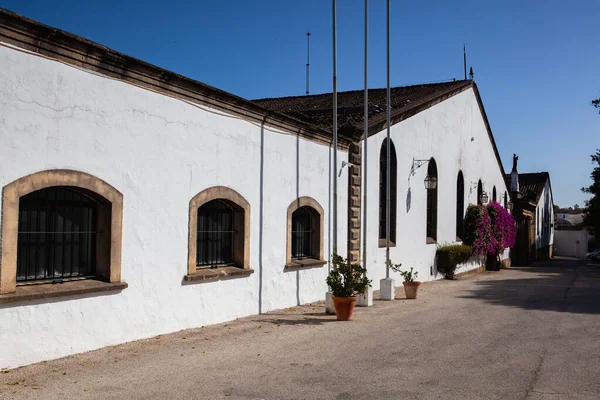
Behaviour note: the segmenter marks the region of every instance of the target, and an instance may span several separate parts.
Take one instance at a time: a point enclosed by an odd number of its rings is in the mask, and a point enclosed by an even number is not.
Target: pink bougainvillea
[[[507,248],[515,246],[516,231],[515,222],[511,214],[497,202],[492,202],[487,207],[488,213],[491,223],[491,238],[487,253],[498,256],[500,254]]]
[[[503,252],[505,248],[513,247],[515,243],[515,223],[512,215],[497,202],[493,202],[486,206],[469,206],[465,221],[465,243],[473,246],[473,255],[493,255],[497,256]]]

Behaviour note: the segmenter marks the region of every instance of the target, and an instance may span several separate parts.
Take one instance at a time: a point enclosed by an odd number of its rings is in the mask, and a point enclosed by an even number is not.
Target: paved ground
[[[453,281],[442,281],[423,284],[417,300],[376,301],[374,308],[358,309],[353,322],[338,322],[322,313],[323,305],[306,306],[243,319],[230,323],[186,331],[17,369],[0,375],[0,399],[383,399],[600,399],[600,265],[571,260],[554,260],[531,267],[483,273]]]

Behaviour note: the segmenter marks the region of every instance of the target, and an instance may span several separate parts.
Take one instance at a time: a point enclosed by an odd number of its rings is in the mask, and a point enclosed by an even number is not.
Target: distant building
[[[517,223],[517,237],[515,246],[511,251],[511,262],[516,265],[525,265],[538,260],[547,260],[553,256],[554,226],[553,199],[549,172],[529,173],[518,173],[516,163],[517,159],[515,155],[512,174],[506,176],[508,186],[511,187],[513,207],[512,213]],[[513,181],[518,178],[518,182]]]
[[[581,209],[558,209],[555,213],[555,233],[554,246],[556,255],[584,258],[586,253],[589,249],[589,243],[593,238],[585,228],[584,221],[584,214]]]

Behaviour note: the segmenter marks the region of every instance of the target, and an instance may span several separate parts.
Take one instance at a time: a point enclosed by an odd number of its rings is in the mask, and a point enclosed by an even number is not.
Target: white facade
[[[348,161],[348,152],[338,151],[338,167],[333,167],[331,146],[246,119],[242,116],[177,99],[6,45],[0,45],[0,185],[2,189],[17,179],[43,170],[64,169],[84,172],[107,182],[123,195],[121,279],[130,286],[120,292],[112,292],[0,304],[0,368],[14,367],[116,344],[324,299],[328,266],[286,271],[288,207],[301,196],[313,198],[324,210],[324,257],[332,253],[331,210],[331,176],[339,173],[342,162]],[[495,186],[499,203],[508,189],[473,88],[469,88],[391,127],[391,137],[397,153],[397,207],[396,244],[391,250],[391,259],[405,268],[415,267],[422,282],[438,278],[432,271],[437,245],[426,243],[426,192],[423,181],[427,172],[427,164],[410,173],[414,160],[435,159],[438,171],[437,244],[447,244],[456,241],[456,190],[458,171],[464,173],[464,209],[477,202],[477,184],[480,179],[490,200]],[[188,282],[183,279],[188,272],[188,225],[190,200],[205,189],[222,185],[236,191],[250,204],[249,265],[255,272],[251,275],[206,282]],[[379,154],[386,130],[369,137],[369,197],[367,233],[368,273],[376,291],[385,273],[385,248],[379,248]],[[346,256],[348,218],[348,168],[342,168],[338,183],[338,252]],[[458,273],[482,266],[483,259],[460,266]],[[400,286],[402,277],[392,275]]]
[[[588,244],[591,236],[589,234],[587,230],[582,229],[580,230],[556,230],[554,238],[555,249],[555,254],[561,256],[567,256],[571,257],[584,258],[588,250]]]
[[[398,167],[397,178],[397,213],[396,246],[390,248],[390,260],[394,263],[401,263],[403,269],[414,267],[420,281],[437,279],[434,266],[437,244],[456,243],[456,203],[457,179],[459,171],[463,172],[465,193],[464,202],[464,212],[469,204],[477,204],[477,184],[480,179],[490,200],[495,185],[499,203],[502,195],[508,190],[473,90],[469,89],[392,126],[390,136],[396,150]],[[379,248],[379,155],[388,131],[384,130],[368,138],[368,212],[367,271],[377,290],[379,280],[386,277],[385,248]],[[414,159],[428,161],[432,156],[437,163],[438,185],[437,243],[426,244],[426,190],[423,182],[428,172],[426,164],[415,170],[414,177],[410,174]],[[481,264],[476,262],[460,266],[457,273],[480,267],[485,263],[484,259]],[[390,271],[390,276],[396,280],[397,285],[403,280],[399,274]],[[508,257],[508,249],[502,257]]]
[[[554,226],[554,217],[552,193],[549,180],[547,181],[540,196],[540,198],[536,207],[536,248],[538,249],[554,245],[553,244],[555,231]]]
[[[330,251],[329,238],[331,148],[288,134],[276,132],[238,117],[188,103],[5,46],[0,46],[0,188],[30,173],[52,169],[69,169],[86,172],[107,182],[123,194],[122,280],[130,286],[120,293],[61,298],[0,305],[0,368],[13,367],[179,330],[231,320],[236,318],[323,299],[326,291],[326,267],[287,272],[283,270],[286,263],[286,213],[289,205],[300,196],[312,196],[325,210],[325,254]],[[216,185],[231,187],[251,204],[250,267],[256,271],[251,276],[201,283],[183,283],[188,257],[188,210],[190,199],[202,190]],[[339,180],[339,221],[346,221],[348,169],[344,169]],[[346,223],[339,222],[338,227],[339,253],[346,253]],[[339,151],[338,162],[347,161],[347,152]]]

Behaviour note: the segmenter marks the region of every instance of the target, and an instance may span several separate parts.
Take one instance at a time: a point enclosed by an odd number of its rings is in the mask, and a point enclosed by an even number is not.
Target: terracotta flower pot
[[[421,283],[422,282],[403,282],[403,284],[407,300],[408,299],[416,299],[418,289]]]
[[[337,319],[341,321],[347,321],[352,319],[356,303],[358,296],[348,297],[340,297],[332,296],[334,303]]]

